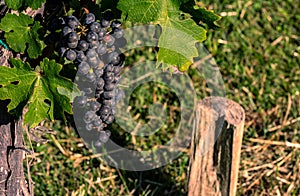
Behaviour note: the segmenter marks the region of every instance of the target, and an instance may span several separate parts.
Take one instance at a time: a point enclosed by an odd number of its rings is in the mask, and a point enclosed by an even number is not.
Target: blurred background
[[[238,187],[238,195],[300,195],[300,24],[300,2],[289,0],[262,1],[224,0],[207,0],[199,2],[223,17],[219,23],[224,28],[208,32],[208,39],[204,42],[204,46],[213,57],[222,74],[225,85],[227,98],[231,99],[243,106],[246,112],[246,122],[242,149]],[[31,165],[30,172],[31,177],[35,184],[35,195],[159,195],[186,195],[187,172],[189,157],[188,149],[183,149],[180,157],[168,165],[154,170],[139,172],[129,172],[110,167],[104,162],[99,160],[86,148],[74,129],[71,122],[67,127],[58,122],[48,125],[53,127],[57,134],[48,136],[49,142],[45,144],[32,143],[35,154],[27,158],[24,168],[27,172],[27,163]],[[124,147],[137,150],[145,150],[169,140],[174,135],[174,130],[178,125],[180,110],[178,99],[171,89],[161,84],[153,82],[141,86],[134,91],[130,99],[130,106],[129,110],[136,121],[147,122],[149,105],[157,101],[164,105],[167,115],[166,120],[159,133],[149,137],[137,138],[119,129],[117,125],[113,125],[112,139]],[[155,48],[145,48],[127,51],[127,65],[146,59],[155,59]],[[192,79],[198,97],[202,98],[208,95],[206,84],[201,74],[192,69],[188,73]],[[30,150],[30,143],[27,139],[27,145]]]

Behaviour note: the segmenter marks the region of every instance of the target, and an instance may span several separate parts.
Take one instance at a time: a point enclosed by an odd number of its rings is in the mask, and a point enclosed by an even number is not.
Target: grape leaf
[[[21,13],[19,16],[12,14],[6,14],[4,18],[1,20],[0,27],[1,30],[5,31],[5,35],[6,41],[13,50],[17,52],[25,52],[27,47],[27,52],[30,58],[35,58],[42,54],[42,51],[45,46],[43,42],[40,38],[43,34],[43,29],[39,22],[35,21],[28,16]]]
[[[197,48],[194,46],[198,42],[203,42],[206,38],[206,30],[202,27],[196,24],[191,18],[191,16],[180,11],[180,5],[187,1],[173,0],[142,0],[138,1],[132,0],[119,0],[118,9],[122,10],[122,19],[135,23],[144,23],[142,24],[152,23],[160,25],[162,30],[158,44],[159,50],[157,56],[157,65],[161,64],[167,69],[169,65],[178,67],[181,71],[185,71],[193,62],[193,58],[198,56]]]
[[[29,7],[33,9],[34,10],[39,8],[43,5],[41,4],[47,1],[45,0],[5,0],[6,5],[10,8],[14,10],[20,10],[20,8],[25,8]]]
[[[76,89],[70,80],[59,75],[62,68],[62,66],[53,60],[49,61],[46,57],[35,70],[32,70],[29,64],[21,61],[22,60],[11,59],[12,68],[0,66],[0,100],[10,99],[11,100],[8,106],[8,110],[10,113],[25,102],[28,106],[28,110],[25,114],[24,119],[24,124],[29,123],[31,128],[37,126],[42,121],[46,119],[54,120],[55,119],[65,119],[64,115],[64,111],[71,114],[72,113],[71,98],[65,95],[67,94],[72,94],[73,89]],[[66,92],[62,95],[59,92],[58,88],[62,89]],[[23,107],[18,108],[23,110]]]
[[[189,1],[186,3],[181,5],[181,10],[190,14],[191,15],[193,20],[197,23],[201,22],[207,24],[209,28],[214,29],[218,29],[221,27],[215,22],[219,21],[222,17],[216,14],[211,10],[207,10],[206,8],[201,6],[201,3],[200,5],[198,4],[196,5],[192,2],[194,1]]]

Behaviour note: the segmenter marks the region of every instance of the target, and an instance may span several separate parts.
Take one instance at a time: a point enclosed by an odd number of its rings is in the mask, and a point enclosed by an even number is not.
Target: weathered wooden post
[[[189,170],[188,195],[191,196],[208,196],[212,195],[229,196],[235,196],[237,183],[241,148],[245,116],[244,109],[238,104],[225,98],[219,97],[208,97],[198,103],[196,110],[192,140]]]

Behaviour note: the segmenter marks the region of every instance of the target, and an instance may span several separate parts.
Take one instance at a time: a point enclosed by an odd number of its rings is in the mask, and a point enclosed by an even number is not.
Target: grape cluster
[[[107,142],[111,133],[108,129],[108,125],[113,122],[116,111],[116,103],[121,99],[124,94],[117,86],[124,63],[125,58],[119,49],[124,46],[126,42],[123,36],[124,31],[120,22],[115,20],[111,21],[107,16],[98,21],[93,13],[88,13],[85,18],[84,22],[81,24],[79,20],[74,16],[69,16],[64,19],[64,27],[62,27],[59,51],[60,55],[73,62],[77,69],[76,81],[82,93],[82,95],[75,98],[74,102],[74,106],[79,108],[83,125],[82,129],[89,131],[96,131],[98,134],[98,139],[94,141],[95,146],[100,146]]]

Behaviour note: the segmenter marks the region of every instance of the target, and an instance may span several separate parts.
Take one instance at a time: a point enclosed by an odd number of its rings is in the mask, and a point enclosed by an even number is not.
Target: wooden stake
[[[211,195],[230,196],[235,196],[238,176],[240,156],[245,117],[244,109],[238,104],[232,101],[222,97],[208,97],[199,102],[196,109],[193,134],[192,137],[189,171],[188,194],[190,196],[207,196]]]

